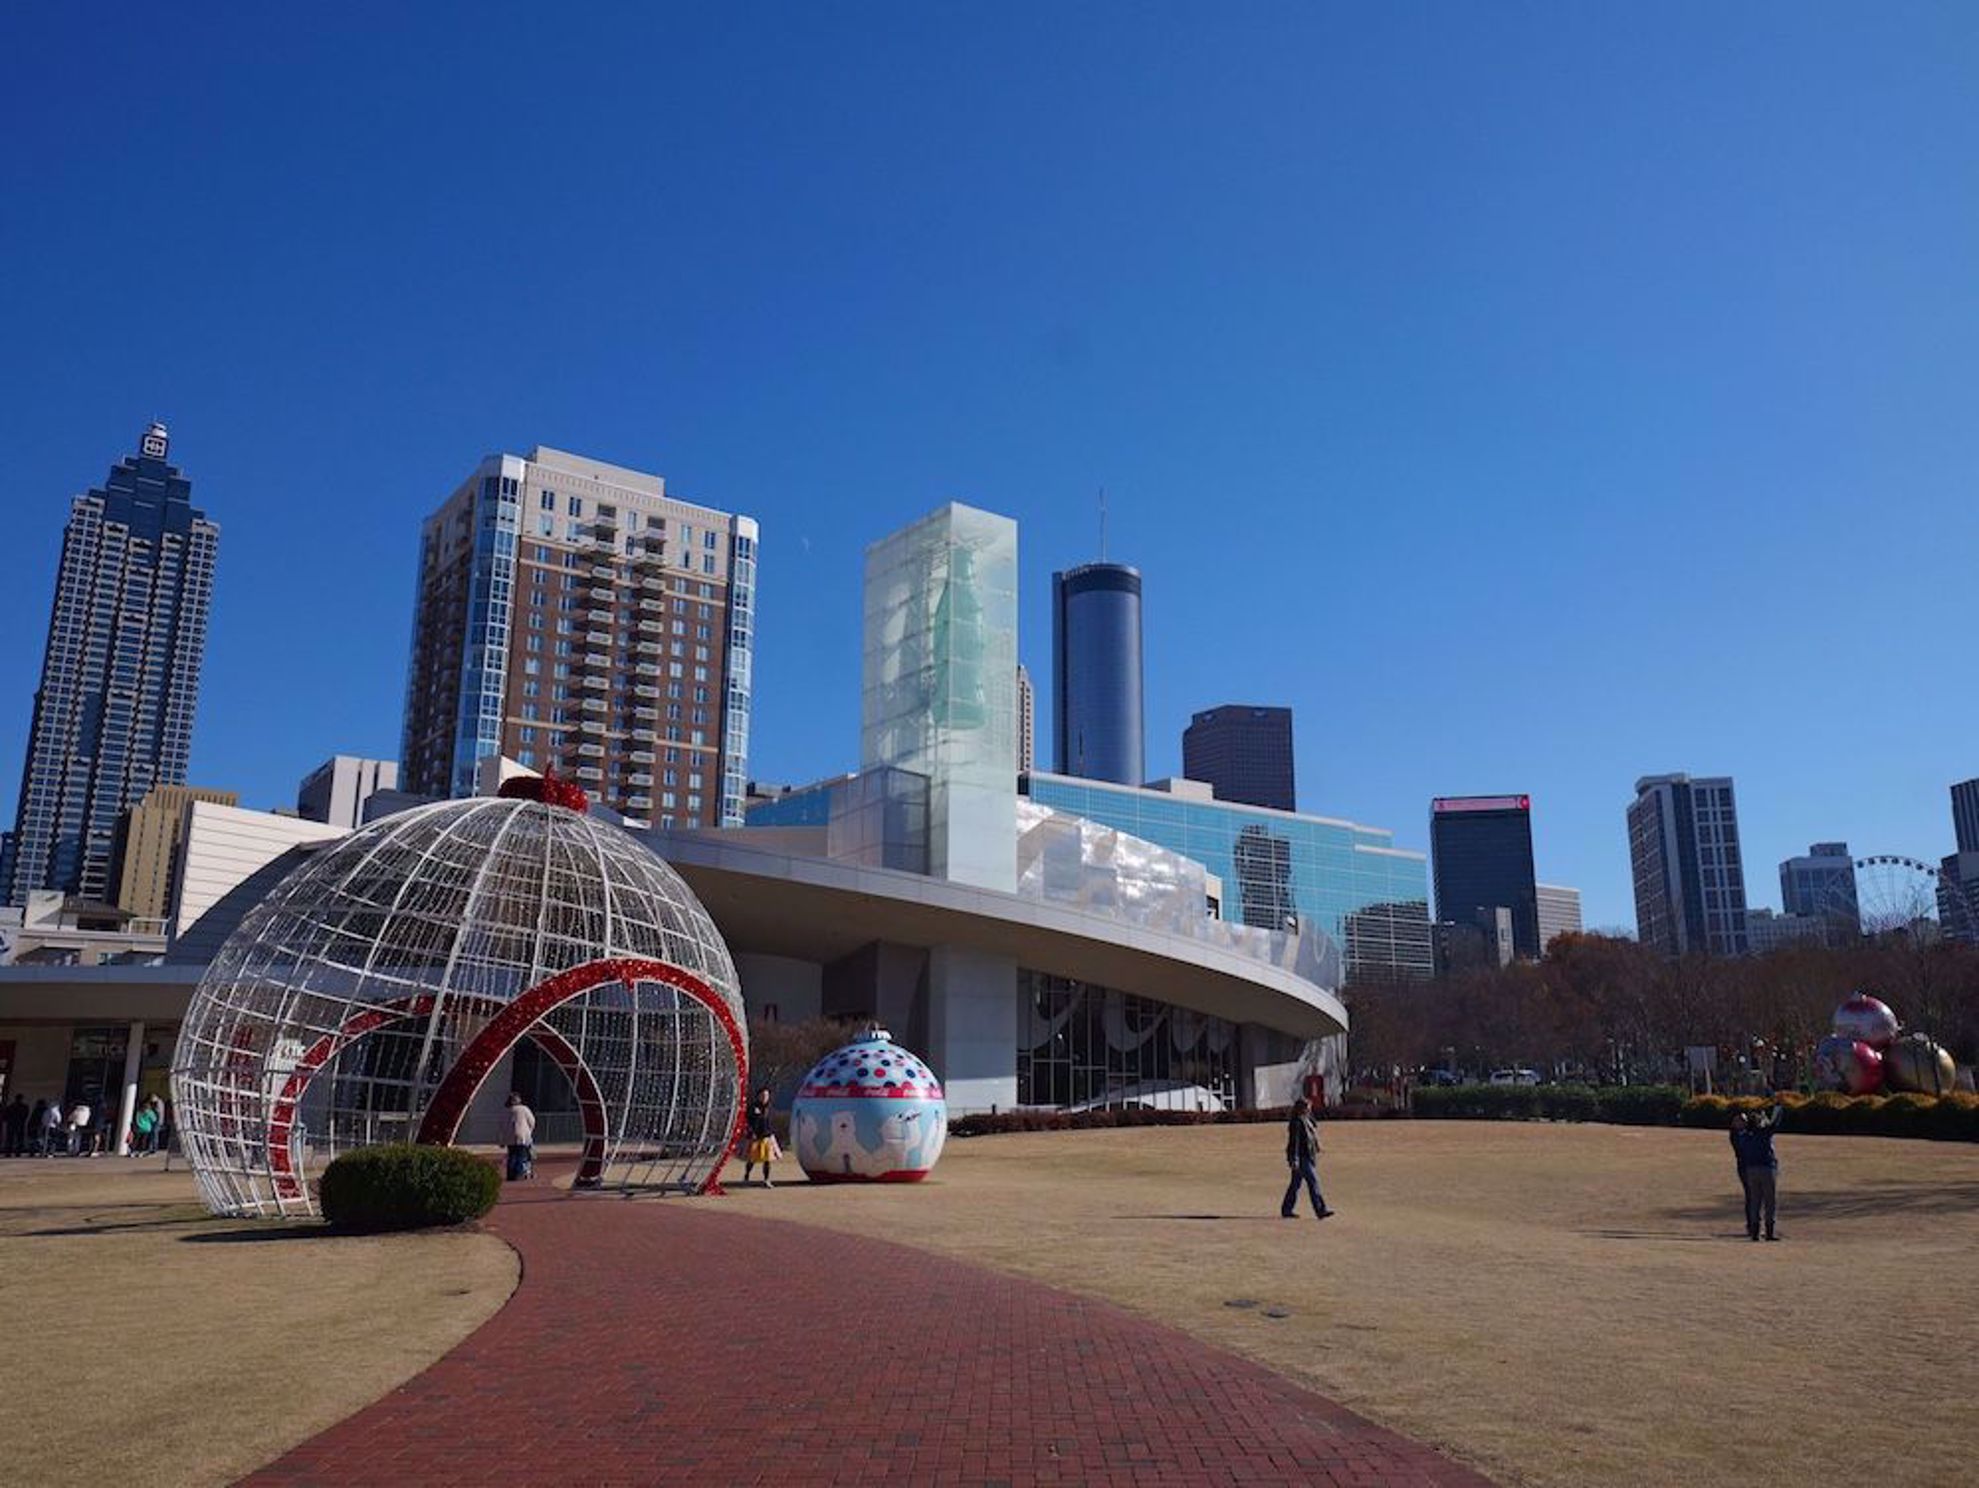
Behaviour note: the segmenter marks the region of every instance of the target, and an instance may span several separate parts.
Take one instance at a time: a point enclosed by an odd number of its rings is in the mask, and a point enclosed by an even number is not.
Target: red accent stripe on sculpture
[[[617,981],[630,988],[642,980],[674,986],[705,1008],[716,1020],[728,1038],[736,1066],[735,1101],[728,1140],[701,1191],[718,1194],[720,1171],[744,1129],[746,1117],[747,1052],[742,1032],[726,1002],[701,977],[669,964],[638,958],[608,958],[582,964],[547,979],[504,1006],[475,1037],[447,1073],[423,1115],[417,1139],[423,1143],[450,1146],[478,1088],[514,1045],[550,1012],[607,982]],[[595,1169],[590,1160],[590,1121],[587,1115],[587,1160],[579,1175],[580,1182],[596,1178],[602,1169],[602,1150]]]
[[[291,1146],[296,1110],[310,1080],[351,1042],[387,1024],[430,1015],[437,998],[430,992],[368,1006],[350,1017],[339,1029],[318,1039],[299,1059],[272,1107],[267,1130],[268,1163],[278,1198],[291,1200],[303,1197],[300,1179],[295,1171]],[[545,1025],[527,1029],[527,1034],[569,1077],[577,1096],[584,1125],[585,1147],[579,1176],[593,1178],[602,1173],[607,1132],[602,1093],[595,1078],[575,1048],[553,1028]],[[481,995],[454,995],[448,1003],[463,1013],[489,1015],[501,1009],[500,1001]]]

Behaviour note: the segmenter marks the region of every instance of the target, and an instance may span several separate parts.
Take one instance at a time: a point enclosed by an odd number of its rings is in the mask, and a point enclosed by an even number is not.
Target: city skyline
[[[1914,594],[1956,592],[1979,519],[1960,495],[1974,435],[1952,412],[1972,384],[1971,207],[1951,168],[1976,145],[1961,81],[1971,50],[1950,9],[1879,25],[1843,12],[1791,29],[1753,15],[1670,21],[1616,50],[1581,20],[1453,15],[1432,47],[1404,17],[1278,18],[1271,32],[1204,27],[1160,44],[1087,15],[1062,21],[1043,69],[1037,27],[931,18],[866,57],[856,33],[818,19],[755,29],[640,20],[630,41],[578,16],[557,46],[511,16],[461,34],[429,17],[406,17],[408,52],[383,68],[356,18],[258,30],[265,68],[226,66],[240,44],[224,17],[33,15],[21,27],[40,64],[0,106],[21,138],[106,66],[131,79],[131,111],[87,114],[8,169],[42,210],[4,249],[17,357],[4,376],[19,539],[0,609],[16,635],[44,627],[62,506],[146,418],[162,417],[228,535],[189,778],[274,805],[326,754],[396,755],[417,520],[474,454],[547,442],[649,470],[761,520],[769,538],[751,773],[800,780],[851,754],[858,726],[846,686],[861,544],[953,496],[1020,521],[1024,659],[1048,711],[1049,574],[1093,555],[1091,491],[1108,487],[1110,547],[1148,572],[1147,774],[1175,774],[1189,714],[1228,696],[1272,698],[1311,720],[1298,744],[1310,811],[1395,824],[1417,849],[1422,802],[1452,780],[1517,780],[1536,796],[1540,876],[1582,887],[1589,927],[1632,924],[1623,813],[1636,775],[1669,767],[1736,776],[1752,903],[1770,902],[1772,865],[1820,840],[1936,861],[1952,848],[1944,788],[1973,775],[1979,703],[1885,629]],[[567,105],[553,120],[460,122],[412,61],[428,48],[477,65],[527,51]],[[460,229],[522,177],[546,222],[614,204],[611,231],[509,241]],[[1761,619],[1802,602],[1810,573],[1845,586],[1858,617],[1817,648],[1778,648]],[[103,209],[134,191],[189,214],[181,235],[104,234]],[[541,357],[464,355],[502,320],[563,338]],[[1438,666],[1454,633],[1546,682],[1509,690],[1501,668]],[[1848,676],[1847,727],[1810,740],[1803,709]],[[19,647],[0,664],[0,695],[27,699],[35,661]],[[1710,534],[1656,562],[1624,555],[1662,532]],[[20,702],[0,743],[0,768],[18,770],[28,725]],[[982,164],[966,191],[944,169],[959,152]],[[140,338],[172,355],[105,355]],[[1709,244],[1669,225],[1706,219]]]

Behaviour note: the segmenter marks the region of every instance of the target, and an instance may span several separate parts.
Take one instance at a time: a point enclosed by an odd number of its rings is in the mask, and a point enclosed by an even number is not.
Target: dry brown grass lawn
[[[518,1269],[512,1251],[490,1234],[464,1232],[361,1238],[332,1237],[316,1227],[209,1219],[199,1207],[187,1172],[162,1173],[156,1160],[0,1162],[0,1312],[7,1334],[8,1387],[0,1392],[0,1478],[19,1484],[131,1483],[155,1488],[228,1482],[396,1387],[491,1316],[513,1290]]]
[[[1979,1149],[1951,1144],[1781,1135],[1781,1245],[1747,1244],[1729,1149],[1722,1134],[1618,1127],[1419,1122],[1328,1125],[1321,1177],[1336,1219],[1280,1221],[1282,1131],[1266,1126],[1000,1136],[952,1143],[924,1186],[735,1188],[720,1212],[775,1217],[902,1240],[1114,1301],[1266,1363],[1383,1423],[1446,1448],[1507,1483],[1651,1485],[1745,1481],[1946,1484],[1979,1480],[1979,1359],[1969,1337],[1979,1312]]]

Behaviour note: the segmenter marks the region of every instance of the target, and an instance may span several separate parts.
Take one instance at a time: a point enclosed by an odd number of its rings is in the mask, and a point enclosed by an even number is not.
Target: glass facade
[[[1432,803],[1430,826],[1436,913],[1440,920],[1469,927],[1495,924],[1495,909],[1510,910],[1513,954],[1525,960],[1539,960],[1541,948],[1528,796],[1438,797]]]
[[[1276,812],[1217,801],[1192,800],[1163,792],[1035,773],[1028,777],[1027,793],[1034,803],[1110,826],[1195,860],[1223,881],[1222,919],[1266,930],[1313,929],[1347,949],[1346,980],[1376,976],[1428,977],[1434,971],[1427,910],[1427,870],[1423,854],[1394,848],[1390,832],[1331,819]],[[1350,922],[1350,916],[1379,908],[1382,914]]]
[[[1854,863],[1845,843],[1818,843],[1811,846],[1806,856],[1786,859],[1780,865],[1783,914],[1835,920],[1853,932],[1861,924]]]
[[[1017,1057],[1017,1100],[1020,1105],[1071,1107],[1145,1105],[1167,1109],[1222,1110],[1238,1105],[1239,1045],[1237,1024],[1114,990],[1025,969],[1018,974],[1023,1013]]]
[[[191,481],[167,462],[167,430],[154,423],[143,438],[139,454],[119,462],[103,486],[73,500],[64,539],[16,820],[4,860],[6,902],[24,906],[31,891],[48,888],[99,902],[107,898],[117,817],[158,785],[184,784],[208,618],[219,528],[190,504]]]
[[[1194,714],[1183,736],[1183,773],[1188,779],[1211,784],[1218,800],[1266,807],[1287,812],[1296,811],[1291,709],[1287,708],[1228,704]]]
[[[1062,775],[1134,785],[1145,781],[1143,721],[1142,582],[1137,569],[1101,562],[1053,575],[1054,768]]]
[[[1016,640],[1017,524],[1006,518],[953,502],[866,550],[862,651],[862,772],[890,766],[928,777],[928,871],[935,876],[1008,891],[1015,879],[1014,819],[1017,771]]]

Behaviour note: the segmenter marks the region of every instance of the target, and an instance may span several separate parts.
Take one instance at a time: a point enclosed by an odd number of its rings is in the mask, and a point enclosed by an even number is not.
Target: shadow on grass
[[[1840,1220],[1880,1218],[1895,1214],[1941,1215],[1979,1212],[1979,1179],[1931,1185],[1914,1182],[1867,1182],[1845,1190],[1795,1191],[1789,1170],[1784,1170],[1777,1202],[1781,1215]],[[1735,1192],[1707,1204],[1672,1207],[1661,1211],[1661,1217],[1678,1222],[1729,1224],[1742,1227],[1743,1199]]]
[[[1117,1220],[1138,1221],[1201,1222],[1257,1222],[1282,1221],[1282,1216],[1268,1213],[1221,1214],[1203,1213],[1170,1213],[1166,1214],[1125,1214],[1112,1216]]]
[[[163,1209],[155,1205],[128,1205],[104,1209],[98,1206],[70,1206],[41,1211],[37,1217],[52,1218],[64,1212],[107,1213],[148,1212],[149,1217],[58,1225],[35,1229],[11,1229],[4,1232],[20,1237],[47,1237],[78,1236],[150,1231],[175,1228],[204,1221],[207,1217],[203,1210],[181,1206]]]
[[[320,1222],[280,1222],[256,1227],[192,1232],[180,1237],[182,1242],[200,1244],[228,1244],[322,1240],[339,1237],[339,1232]]]

